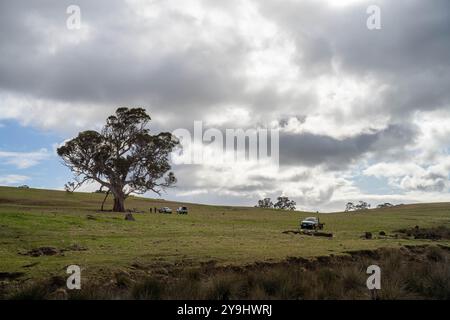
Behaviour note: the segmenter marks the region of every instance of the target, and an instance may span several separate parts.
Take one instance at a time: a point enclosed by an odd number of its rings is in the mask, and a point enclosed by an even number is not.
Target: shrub
[[[159,300],[162,298],[163,290],[163,286],[161,282],[153,278],[147,278],[135,284],[132,289],[131,293],[133,299],[140,300]]]

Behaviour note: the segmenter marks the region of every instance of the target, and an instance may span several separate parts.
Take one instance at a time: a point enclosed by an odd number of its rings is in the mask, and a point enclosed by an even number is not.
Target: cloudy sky
[[[366,200],[374,205],[387,201],[395,203],[450,201],[450,2],[446,0],[377,0],[219,1],[212,0],[48,1],[1,0],[0,5],[0,186],[27,184],[34,187],[60,189],[72,176],[55,155],[55,147],[84,129],[99,129],[106,118],[119,106],[145,106],[152,117],[151,129],[155,132],[185,128],[191,131],[195,120],[202,121],[206,129],[276,127],[280,133],[280,167],[276,170],[263,164],[250,162],[227,166],[206,163],[199,165],[174,165],[179,185],[162,196],[167,199],[217,204],[254,205],[259,198],[286,195],[296,200],[300,209],[328,211],[342,209],[347,201]],[[81,10],[81,28],[73,30],[67,28],[67,6],[77,4]],[[381,30],[368,30],[368,5],[377,5],[381,11]]]

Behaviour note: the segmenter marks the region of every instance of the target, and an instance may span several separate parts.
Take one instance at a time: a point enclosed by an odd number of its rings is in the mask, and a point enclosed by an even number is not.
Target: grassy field
[[[343,254],[347,251],[432,243],[428,240],[418,240],[377,236],[381,230],[392,236],[400,228],[444,226],[450,227],[450,203],[407,205],[388,209],[372,210],[362,213],[335,213],[318,215],[325,224],[325,231],[335,234],[332,239],[286,234],[282,231],[297,229],[300,219],[314,214],[303,212],[289,212],[252,208],[197,205],[187,205],[191,212],[186,216],[149,213],[149,208],[167,206],[173,209],[185,204],[132,197],[126,201],[127,208],[146,212],[134,214],[136,221],[124,221],[124,214],[98,212],[104,194],[71,193],[32,189],[25,190],[14,188],[0,187],[0,273],[22,272],[27,279],[48,277],[55,274],[64,275],[66,266],[76,264],[82,267],[84,274],[94,274],[100,271],[131,270],[137,266],[154,267],[181,264],[196,266],[203,262],[215,261],[219,265],[241,265],[259,261],[279,261],[289,257],[308,257]],[[23,254],[33,249],[46,246],[61,249],[67,249],[74,245],[88,249],[84,251],[69,250],[54,256],[31,257]],[[376,239],[368,240],[360,238],[366,232],[373,232]],[[441,240],[439,244],[450,245],[450,240]]]

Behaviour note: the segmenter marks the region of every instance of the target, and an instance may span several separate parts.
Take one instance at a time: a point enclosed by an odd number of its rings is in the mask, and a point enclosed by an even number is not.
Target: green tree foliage
[[[178,143],[171,133],[165,132],[155,135],[151,135],[147,125],[151,119],[143,108],[118,108],[115,115],[109,116],[101,132],[93,131],[84,131],[79,133],[77,137],[67,142],[57,150],[58,155],[62,158],[64,163],[75,174],[76,188],[87,182],[96,182],[111,192],[114,197],[114,211],[125,212],[125,199],[132,193],[142,194],[148,191],[152,191],[159,194],[164,188],[172,186],[176,181],[169,162],[169,156]]]
[[[258,205],[255,207],[264,208],[273,208],[274,206],[274,205],[270,198],[265,198],[263,199],[258,201]]]
[[[283,197],[283,196],[277,198],[277,202],[273,205],[275,209],[288,210],[292,211],[296,209],[296,202],[292,200],[288,200],[290,199],[287,197]]]

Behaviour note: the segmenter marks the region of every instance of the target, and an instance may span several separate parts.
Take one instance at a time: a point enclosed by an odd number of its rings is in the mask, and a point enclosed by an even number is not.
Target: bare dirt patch
[[[39,248],[35,248],[25,253],[20,253],[23,255],[34,257],[47,256],[51,256],[58,255],[60,252],[61,251],[53,247],[41,247]]]
[[[418,226],[408,229],[401,229],[395,232],[400,233],[409,237],[416,239],[433,240],[437,240],[450,239],[450,228],[443,226],[436,227],[432,228],[421,228]]]
[[[310,236],[322,237],[329,238],[333,238],[333,234],[331,233],[321,232],[317,231],[299,230],[288,230],[281,233],[286,234],[294,234]]]
[[[53,247],[41,247],[32,249],[24,253],[20,253],[18,254],[28,256],[35,257],[48,256],[52,256],[61,255],[68,251],[87,251],[88,249],[82,246],[77,244],[74,244],[64,249],[60,249]]]
[[[22,272],[0,272],[0,281],[9,280],[14,280],[19,278],[26,274]]]

